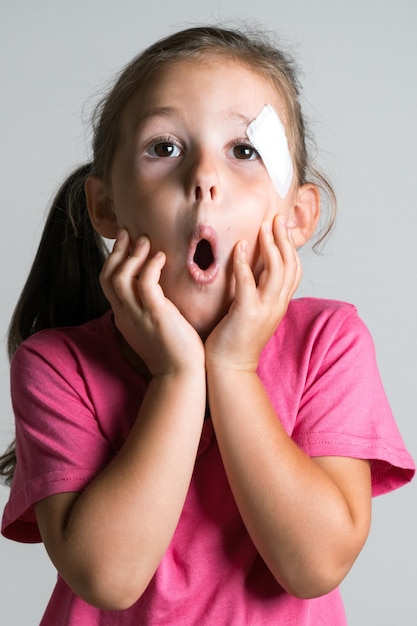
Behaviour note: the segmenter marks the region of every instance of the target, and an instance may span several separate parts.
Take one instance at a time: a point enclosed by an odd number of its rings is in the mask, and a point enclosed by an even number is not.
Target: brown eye
[[[245,144],[238,144],[233,147],[233,153],[235,158],[245,160],[252,160],[258,158],[258,154],[256,150],[251,145]]]
[[[150,147],[148,151],[148,155],[161,158],[162,157],[175,157],[180,156],[181,152],[180,148],[171,142],[158,142]]]

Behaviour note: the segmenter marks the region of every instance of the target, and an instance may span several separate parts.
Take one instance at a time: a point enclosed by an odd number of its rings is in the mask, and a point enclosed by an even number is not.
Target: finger
[[[109,262],[103,275],[103,280],[105,283],[106,295],[112,302],[117,298],[116,302],[134,305],[137,301],[137,284],[138,278],[148,257],[150,248],[150,242],[148,238],[144,236],[139,237],[131,249],[130,242],[127,232],[125,232],[116,242],[114,249],[110,256]]]
[[[129,255],[115,272],[112,278],[112,284],[115,292],[122,303],[132,309],[136,309],[138,306],[142,308],[143,304],[139,294],[139,281],[149,259],[150,242],[147,237],[141,236],[135,243]]]
[[[256,284],[254,276],[248,260],[247,242],[244,239],[236,244],[233,254],[233,270],[236,283],[235,286],[235,303],[239,306],[248,306],[250,301],[256,291]]]
[[[114,275],[116,271],[120,266],[122,262],[127,260],[130,242],[128,234],[126,230],[120,230],[117,235],[113,248],[103,265],[100,275],[100,283],[106,297],[111,303],[115,296],[112,281]]]
[[[298,250],[295,246],[292,235],[292,231],[290,228],[288,231],[289,238],[294,248],[295,257],[296,263],[296,271],[293,290],[291,294],[291,298],[293,296],[299,285],[302,277],[303,270],[301,260],[299,255]]]
[[[269,296],[276,298],[277,294],[280,290],[283,282],[284,266],[283,259],[279,248],[276,243],[271,223],[265,221],[261,226],[259,234],[260,254],[263,266],[259,279],[259,290],[264,297]]]
[[[155,255],[148,260],[144,266],[137,285],[138,293],[144,309],[154,309],[160,305],[165,297],[161,285],[159,284],[161,273],[166,261],[166,256],[162,251],[158,251]]]
[[[277,216],[274,220],[273,225],[273,236],[275,244],[279,251],[283,266],[282,285],[283,291],[288,293],[292,296],[298,286],[301,276],[302,270],[299,256],[293,242],[291,230],[287,226],[285,218],[281,216]]]
[[[261,226],[259,233],[260,252],[262,258],[263,264],[267,271],[271,271],[275,269],[280,265],[282,261],[279,246],[277,246],[276,236],[273,230],[274,226],[274,222],[264,221]]]
[[[259,280],[259,293],[264,301],[288,302],[296,291],[301,277],[301,264],[295,248],[284,216],[276,216],[272,224],[264,222],[261,227],[259,236],[261,257],[263,262],[264,268]]]

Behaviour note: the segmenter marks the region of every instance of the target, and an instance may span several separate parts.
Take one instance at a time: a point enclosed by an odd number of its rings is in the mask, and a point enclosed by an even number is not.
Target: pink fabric
[[[40,540],[33,508],[35,502],[49,495],[67,491],[81,491],[119,450],[129,432],[147,385],[122,358],[117,347],[111,316],[107,316],[76,328],[44,331],[27,340],[18,350],[12,364],[12,396],[15,410],[18,463],[9,501],[4,510],[2,532],[6,537],[27,542]],[[132,608],[119,612],[99,611],[76,597],[60,577],[42,622],[42,626],[147,625],[221,626],[275,624],[282,626],[342,626],[346,623],[339,590],[315,600],[299,600],[287,594],[275,581],[257,552],[244,527],[229,488],[210,420],[206,420],[194,473],[182,515],[171,544],[146,592]],[[393,419],[377,370],[372,340],[352,305],[337,302],[309,299],[293,300],[277,332],[263,351],[259,366],[259,375],[286,430],[307,454],[349,456],[372,460],[373,495],[397,488],[412,478],[415,469]]]

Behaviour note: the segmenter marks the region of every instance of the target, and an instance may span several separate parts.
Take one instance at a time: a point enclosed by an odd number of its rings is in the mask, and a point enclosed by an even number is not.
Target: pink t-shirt
[[[128,435],[148,385],[119,354],[111,313],[80,327],[44,331],[28,339],[16,352],[11,369],[12,395],[16,419],[17,465],[10,496],[3,515],[2,532],[8,538],[29,542],[41,541],[32,504],[52,494],[82,490],[115,455]],[[273,578],[246,531],[229,488],[210,419],[205,421],[194,472],[179,524],[163,560],[144,594],[132,608],[121,612],[101,611],[80,600],[59,576],[41,626],[157,625],[206,626],[278,625],[283,626],[343,626],[346,622],[339,590],[317,599],[301,600],[288,595]],[[346,456],[371,460],[373,495],[385,493],[411,480],[415,468],[395,424],[378,374],[372,339],[351,304],[306,298],[293,301],[278,329],[262,353],[258,373],[288,434],[309,456]]]

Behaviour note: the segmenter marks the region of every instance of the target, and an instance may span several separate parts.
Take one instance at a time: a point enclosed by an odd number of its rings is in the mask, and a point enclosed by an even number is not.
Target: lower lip
[[[212,264],[207,270],[203,270],[193,261],[190,263],[188,263],[189,272],[193,280],[196,284],[207,285],[214,281],[219,271],[219,268],[217,264]]]

